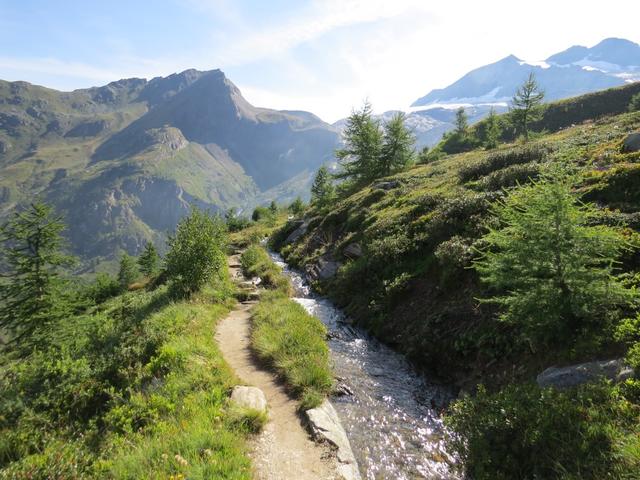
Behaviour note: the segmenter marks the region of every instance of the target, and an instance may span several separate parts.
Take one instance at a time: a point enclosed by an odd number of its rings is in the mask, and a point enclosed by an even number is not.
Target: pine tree
[[[375,179],[378,172],[378,166],[383,144],[383,133],[379,121],[373,119],[372,112],[372,105],[366,101],[360,110],[354,110],[349,117],[343,133],[344,147],[336,151],[336,156],[341,166],[341,171],[336,174],[336,178],[345,179],[357,185],[365,184]]]
[[[269,209],[271,213],[275,215],[278,211],[278,207],[275,201],[272,201],[270,204]]]
[[[384,126],[384,131],[383,144],[380,158],[377,168],[377,176],[387,176],[395,172],[402,171],[412,162],[415,151],[415,138],[411,131],[405,126],[405,114],[401,112],[394,115]]]
[[[455,125],[455,133],[461,137],[466,136],[468,128],[468,118],[464,108],[460,107],[456,112]]]
[[[533,345],[547,345],[554,342],[578,341],[578,335],[604,331],[631,300],[633,292],[624,285],[616,272],[616,263],[622,252],[628,247],[623,233],[611,227],[592,224],[597,211],[592,205],[580,203],[572,185],[576,182],[564,172],[555,170],[545,174],[538,182],[511,191],[504,201],[497,204],[493,211],[499,222],[497,227],[491,229],[483,239],[486,246],[475,266],[481,277],[496,294],[485,301],[497,304],[502,309],[501,320],[519,326],[524,340]]]
[[[289,205],[288,210],[294,215],[299,215],[304,212],[305,206],[305,205],[301,198],[299,196]]]
[[[311,189],[311,203],[314,207],[323,208],[331,203],[335,196],[335,188],[333,184],[331,176],[326,166],[321,166],[315,175]]]
[[[0,240],[3,244],[1,269],[3,278],[0,284],[0,328],[9,333],[11,342],[19,341],[22,347],[37,343],[46,332],[47,327],[69,314],[71,306],[66,290],[67,284],[61,275],[61,268],[72,264],[73,258],[62,253],[64,242],[61,234],[65,227],[60,216],[55,215],[51,207],[42,203],[34,203],[26,210],[16,214],[0,228]]]
[[[137,268],[137,264],[135,258],[125,253],[121,256],[118,275],[118,282],[120,286],[123,291],[127,289],[129,285],[133,283],[137,280],[139,272]]]
[[[160,258],[156,249],[155,245],[151,242],[147,242],[143,252],[138,259],[138,264],[140,268],[141,273],[147,277],[151,277],[156,274],[159,270]]]
[[[485,122],[485,128],[484,132],[485,140],[484,144],[485,148],[492,149],[498,145],[502,131],[499,121],[498,117],[495,112],[494,108],[491,108],[488,116]]]
[[[526,142],[529,137],[529,127],[530,123],[540,118],[541,114],[540,107],[544,98],[544,93],[540,88],[536,80],[533,72],[531,72],[528,78],[517,91],[512,100],[511,113],[516,131],[524,136]]]

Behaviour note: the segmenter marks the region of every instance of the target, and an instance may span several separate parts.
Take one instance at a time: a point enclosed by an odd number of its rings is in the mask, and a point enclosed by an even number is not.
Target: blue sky
[[[606,37],[615,36],[640,41],[637,19],[640,15],[640,3],[634,0],[582,1],[539,0],[531,11],[524,2],[501,0],[470,1],[448,0],[299,0],[253,1],[239,0],[103,0],[0,0],[0,79],[22,80],[64,90],[103,84],[121,78],[163,76],[189,68],[208,69],[221,68],[253,104],[266,107],[310,110],[331,122],[345,116],[366,97],[371,100],[378,111],[405,107],[431,89],[445,86],[469,70],[512,53],[526,60],[540,60],[575,43],[590,46]]]

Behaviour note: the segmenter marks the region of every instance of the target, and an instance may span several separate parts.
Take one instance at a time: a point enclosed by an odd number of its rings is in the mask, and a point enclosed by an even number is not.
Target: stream
[[[334,397],[332,401],[347,433],[363,477],[368,480],[389,479],[458,479],[450,470],[451,456],[445,451],[444,429],[439,413],[441,406],[453,398],[446,388],[419,375],[403,356],[381,343],[361,329],[350,325],[344,314],[327,299],[314,293],[299,272],[288,267],[278,255],[272,253],[273,259],[290,279],[295,289],[295,300],[327,326],[334,369],[342,395]]]

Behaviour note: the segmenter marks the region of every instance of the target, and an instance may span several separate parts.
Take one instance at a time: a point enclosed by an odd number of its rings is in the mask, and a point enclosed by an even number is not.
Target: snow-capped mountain
[[[483,66],[471,71],[446,88],[433,90],[413,103],[411,107],[420,107],[451,104],[481,105],[486,104],[506,105],[516,90],[531,72],[535,74],[539,83],[545,91],[547,100],[555,100],[575,96],[594,91],[621,85],[630,81],[640,80],[640,45],[624,39],[609,38],[590,48],[582,46],[574,46],[564,51],[553,55],[541,62],[528,63],[512,55],[491,64]]]

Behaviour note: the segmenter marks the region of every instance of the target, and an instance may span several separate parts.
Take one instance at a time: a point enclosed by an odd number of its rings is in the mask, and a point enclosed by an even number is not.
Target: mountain
[[[67,92],[61,92],[23,82],[0,81],[0,219],[36,197],[52,202],[64,216],[69,228],[68,235],[73,251],[84,258],[111,257],[120,249],[137,254],[147,240],[161,241],[193,204],[217,212],[231,207],[249,208],[257,202],[271,199],[264,192],[278,193],[280,184],[290,189],[294,178],[308,176],[331,157],[339,139],[336,129],[309,112],[281,111],[254,107],[243,98],[241,92],[220,70],[204,71],[188,70],[182,73],[151,79],[124,79],[104,86]]]
[[[412,107],[420,107],[444,104],[504,104],[510,100],[516,90],[531,72],[535,74],[546,94],[546,100],[562,99],[624,84],[629,81],[640,80],[640,45],[623,39],[608,38],[593,47],[574,46],[562,52],[553,55],[544,61],[534,64],[527,63],[513,55],[508,56],[494,63],[474,69],[446,88],[433,90],[413,103]]]

